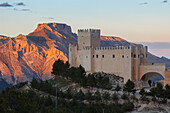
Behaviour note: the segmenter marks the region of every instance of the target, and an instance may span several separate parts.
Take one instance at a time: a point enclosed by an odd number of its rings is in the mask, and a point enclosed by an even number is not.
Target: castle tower
[[[139,73],[140,69],[139,69],[141,64],[147,64],[147,56],[148,50],[147,46],[133,46],[132,53],[132,80],[135,81],[140,81]]]
[[[82,30],[83,29],[79,30],[78,31],[78,49],[80,50],[84,47],[100,47],[100,30],[92,29],[88,29]]]

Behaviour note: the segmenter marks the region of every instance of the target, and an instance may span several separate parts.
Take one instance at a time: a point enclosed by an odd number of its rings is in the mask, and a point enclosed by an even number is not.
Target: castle
[[[124,78],[124,82],[125,82],[129,79],[134,81],[137,85],[141,84],[141,79],[146,79],[146,81],[153,76],[160,74],[164,77],[165,77],[165,64],[147,64],[147,60],[148,50],[147,46],[140,45],[132,46],[127,46],[107,47],[100,47],[100,30],[96,29],[83,29],[79,30],[78,31],[78,44],[69,44],[69,60],[70,66],[79,67],[77,66],[82,65],[88,73],[99,72],[111,73]]]

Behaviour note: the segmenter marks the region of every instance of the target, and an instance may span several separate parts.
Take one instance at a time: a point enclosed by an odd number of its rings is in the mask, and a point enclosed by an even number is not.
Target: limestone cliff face
[[[52,69],[52,66],[55,61],[56,60],[60,58],[61,60],[66,61],[68,60],[68,47],[69,43],[75,43],[77,40],[77,35],[72,33],[71,28],[71,27],[65,24],[47,23],[49,24],[39,24],[34,32],[33,32],[26,36],[22,35],[16,36],[18,37],[13,38],[2,36],[0,36],[0,69],[2,77],[5,80],[10,84],[16,84],[20,82],[29,81],[33,78],[33,76],[38,79],[42,79],[44,80],[50,78]]]

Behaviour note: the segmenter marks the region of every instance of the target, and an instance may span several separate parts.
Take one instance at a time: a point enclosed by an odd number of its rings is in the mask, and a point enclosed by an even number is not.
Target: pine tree
[[[124,86],[123,90],[127,92],[128,92],[128,96],[129,94],[130,93],[134,90],[135,86],[135,84],[129,79]]]
[[[115,89],[115,90],[118,94],[118,91],[122,90],[121,89],[121,88],[118,84],[116,88]]]

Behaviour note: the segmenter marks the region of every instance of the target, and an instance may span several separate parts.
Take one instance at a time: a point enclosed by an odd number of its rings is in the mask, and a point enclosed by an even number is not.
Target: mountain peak
[[[71,27],[65,24],[57,23],[41,23],[43,24],[38,24],[36,30],[33,32],[36,32],[44,29],[48,30],[52,32],[57,31],[63,31],[64,30],[66,32],[71,33]]]
[[[10,37],[5,36],[1,35],[0,34],[0,39],[9,39]]]
[[[119,37],[107,36],[102,36],[99,38],[103,41],[127,41]]]

